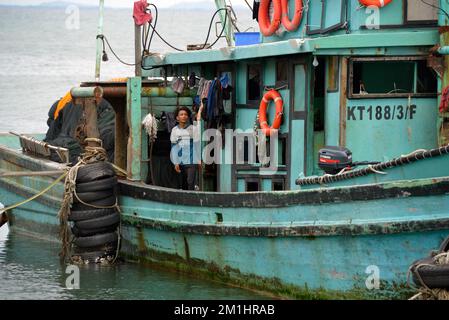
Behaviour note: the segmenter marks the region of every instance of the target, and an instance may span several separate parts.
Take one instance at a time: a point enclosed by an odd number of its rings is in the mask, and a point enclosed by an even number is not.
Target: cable
[[[225,18],[222,30],[220,34],[217,38],[217,40],[211,45],[207,47],[210,48],[215,44],[216,44],[221,37],[225,29],[227,20],[228,12],[228,8],[219,8],[221,9],[217,9],[213,16],[212,16],[209,27],[206,39],[204,44],[202,48],[200,49],[205,49],[207,45],[207,41],[208,41],[213,23],[215,17],[220,11],[225,10],[226,10]]]
[[[224,32],[226,25],[228,14],[228,8],[219,8],[221,9],[217,9],[211,19],[206,39],[201,49],[210,48],[218,42]],[[224,21],[222,30],[220,34],[214,42],[214,43],[208,46],[207,41],[209,40],[210,34],[215,16],[221,11],[224,11],[222,10],[226,10],[225,21]],[[185,51],[184,50],[177,48],[172,45],[160,35],[156,29],[156,20],[155,23],[155,27],[151,24],[148,25],[153,29],[153,33],[154,33],[168,46],[177,51],[181,52]],[[150,38],[150,42],[147,48],[145,49],[149,52],[151,42],[152,38]],[[157,7],[154,4],[150,4],[156,9],[157,11]],[[158,12],[157,15],[158,17]]]
[[[438,6],[436,6],[432,4],[428,3],[423,0],[421,0],[421,2],[429,6],[437,9],[442,11],[446,16],[448,18],[449,18],[449,14],[445,10]]]
[[[225,30],[228,16],[228,8],[221,8],[216,10],[211,19],[206,39],[203,45],[200,50],[205,48],[209,49],[210,48],[217,43],[222,36]],[[142,51],[141,66],[142,70],[152,70],[163,66],[159,66],[147,68],[144,66],[144,62],[145,52],[150,52],[151,43],[153,38],[154,33],[168,46],[173,49],[180,52],[184,52],[184,50],[178,48],[172,45],[160,35],[156,29],[157,25],[158,15],[158,10],[155,4],[149,4],[154,7],[156,16],[154,26],[150,22],[148,26],[152,28],[152,34],[148,43],[147,44],[147,39],[150,32],[142,34],[142,42],[144,46]],[[222,10],[226,10],[225,18],[222,29],[219,35],[215,41],[211,45],[207,46],[207,41],[209,40],[210,34],[215,16]]]
[[[160,39],[167,45],[173,49],[177,51],[183,52],[185,50],[179,49],[173,46],[169,43],[158,33],[154,27],[151,24],[149,25]]]
[[[156,30],[158,19],[158,10],[156,6],[156,5],[153,4],[149,4],[154,7],[155,11],[155,17],[154,30],[155,28]],[[153,31],[151,35],[150,40],[148,44],[148,53],[153,39],[154,33],[155,33],[153,29]]]
[[[125,62],[118,57],[118,56],[114,51],[111,46],[106,36],[102,35],[97,35],[97,38],[101,38],[103,41],[103,38],[106,42],[106,43],[113,54],[117,59],[117,60],[123,64],[130,66],[135,66],[135,64],[133,64]],[[104,48],[104,40],[103,42],[103,50]]]

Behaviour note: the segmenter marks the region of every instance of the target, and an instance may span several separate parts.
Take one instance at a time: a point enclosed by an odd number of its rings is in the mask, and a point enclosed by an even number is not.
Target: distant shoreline
[[[45,9],[64,9],[70,5],[75,5],[82,9],[98,9],[98,5],[94,5],[78,4],[67,2],[62,2],[60,3],[53,3],[34,5],[8,4],[0,4],[0,8],[16,8]],[[197,11],[199,10],[204,11],[208,11],[215,10],[215,6],[208,4],[202,7],[201,4],[195,3],[191,3],[189,7],[179,7],[175,6],[160,8],[161,11],[167,10],[174,11],[178,10],[181,11]],[[105,5],[105,9],[122,10],[132,10],[132,7],[114,7]],[[248,8],[240,5],[234,6],[234,10],[238,11],[243,10],[249,10]]]

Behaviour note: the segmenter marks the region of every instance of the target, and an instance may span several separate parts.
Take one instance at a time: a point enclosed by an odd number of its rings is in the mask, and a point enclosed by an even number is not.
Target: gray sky
[[[151,1],[147,1],[155,4],[159,7],[169,7],[173,5],[180,4],[185,5],[189,3],[202,2],[198,0],[155,0]],[[0,4],[28,5],[37,5],[43,3],[54,2],[54,0],[0,0]],[[132,7],[135,0],[105,0],[105,6],[127,8]],[[63,2],[69,2],[74,4],[78,4],[91,5],[97,1],[89,0],[63,0]],[[246,5],[244,0],[231,0],[232,4],[240,6]],[[252,0],[247,0],[251,4],[252,6]],[[214,2],[213,0],[207,0],[209,1]]]

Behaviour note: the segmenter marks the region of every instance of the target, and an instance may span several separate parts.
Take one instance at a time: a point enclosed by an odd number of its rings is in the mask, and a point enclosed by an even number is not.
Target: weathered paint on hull
[[[328,201],[318,198],[317,204],[312,201],[283,207],[281,202],[265,208],[254,208],[249,205],[234,208],[230,205],[215,206],[210,203],[203,206],[191,206],[141,199],[143,185],[135,185],[136,197],[122,195],[119,200],[123,213],[123,230],[122,255],[128,259],[204,276],[212,279],[295,298],[406,298],[412,291],[406,287],[406,276],[409,265],[415,260],[429,254],[430,250],[435,249],[449,232],[449,194],[446,189],[449,179],[442,178],[423,182],[405,183],[404,187],[418,189],[410,189],[413,196],[407,193],[397,196],[393,193],[384,198],[373,195],[373,200],[344,201],[332,199],[331,195],[340,189],[323,192]],[[13,210],[10,214],[12,229],[49,239],[57,240],[58,224],[57,214],[62,194],[62,184],[54,190],[35,201]],[[0,179],[0,198],[7,205],[20,201],[48,185],[51,178],[20,178],[19,184],[10,179]],[[377,266],[380,272],[381,290],[366,290],[367,266]],[[15,160],[11,155],[8,161],[0,162],[2,168],[19,170],[21,165],[31,166],[32,159],[19,154]],[[130,187],[130,183],[122,183],[122,189]],[[428,196],[423,193],[423,186],[428,187]],[[183,201],[174,198],[174,203]],[[187,196],[180,191],[179,196]]]

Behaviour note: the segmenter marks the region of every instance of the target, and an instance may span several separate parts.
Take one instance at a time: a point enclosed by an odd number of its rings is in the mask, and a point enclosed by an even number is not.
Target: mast
[[[103,33],[104,1],[105,0],[99,0],[99,18],[97,31],[96,48],[96,58],[95,77],[95,81],[99,81],[100,79],[100,71],[102,55],[102,48],[103,42],[101,36],[102,38]]]

